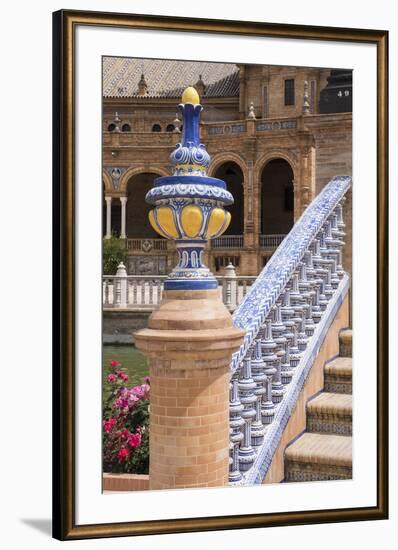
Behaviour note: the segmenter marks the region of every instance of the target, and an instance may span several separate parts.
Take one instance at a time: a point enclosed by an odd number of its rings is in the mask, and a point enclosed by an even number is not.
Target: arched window
[[[230,211],[231,215],[231,223],[223,235],[243,235],[244,227],[244,205],[243,182],[243,175],[239,166],[234,162],[230,161],[221,165],[216,171],[214,176],[226,182],[227,188],[232,194],[234,198],[234,205],[226,206],[226,210]]]
[[[107,129],[108,129],[109,132],[113,132],[115,130],[116,126],[114,123],[110,123],[112,124],[109,124]]]
[[[154,124],[152,128],[152,132],[161,132],[162,130],[160,125],[158,124]]]
[[[123,124],[122,128],[122,132],[129,132],[131,131],[131,127],[130,124],[124,123],[126,124]]]
[[[172,124],[168,124],[166,128],[166,132],[173,132],[174,130],[174,125]]]
[[[294,202],[293,179],[293,171],[289,163],[285,160],[281,158],[276,158],[269,161],[263,169],[261,176],[261,233],[264,235],[283,234],[287,234],[293,226],[294,220]]]
[[[128,199],[126,207],[126,232],[128,238],[156,238],[163,239],[153,229],[149,221],[148,216],[149,212],[153,207],[144,200],[147,193],[153,186],[153,182],[160,175],[152,173],[141,173],[133,176],[129,179],[127,186],[127,193]]]

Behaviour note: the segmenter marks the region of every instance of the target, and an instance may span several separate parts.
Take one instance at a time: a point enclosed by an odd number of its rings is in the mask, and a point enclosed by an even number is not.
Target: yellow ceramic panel
[[[214,235],[212,236],[217,237],[221,235],[225,232],[229,225],[231,220],[231,216],[230,212],[226,211],[225,212],[225,222],[224,224],[218,232]]]
[[[157,222],[163,232],[164,231],[170,238],[170,236],[174,238],[179,238],[179,234],[177,230],[174,218],[172,209],[169,207],[161,207],[157,209],[156,216]]]
[[[201,228],[203,219],[203,215],[201,209],[197,206],[189,205],[184,207],[181,213],[181,224],[184,231],[187,237],[194,238],[197,236]]]
[[[157,233],[164,237],[168,238],[168,235],[161,230],[155,219],[154,212],[155,211],[151,210],[148,215],[149,220],[152,227]]]
[[[207,238],[211,238],[215,235],[220,232],[225,223],[226,219],[226,212],[221,208],[214,208],[210,216],[207,229]]]
[[[222,232],[225,232],[226,228],[227,229],[230,224],[231,220],[231,213],[228,211],[226,211],[226,215],[227,217],[225,225]]]

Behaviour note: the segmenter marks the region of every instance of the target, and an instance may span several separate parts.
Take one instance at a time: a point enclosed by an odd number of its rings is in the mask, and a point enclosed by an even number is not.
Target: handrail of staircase
[[[287,283],[291,278],[303,256],[331,213],[339,203],[351,186],[351,176],[336,176],[328,183],[307,208],[276,250],[261,272],[245,297],[233,314],[233,321],[235,326],[246,330],[244,341],[239,351],[234,354],[231,364],[232,373],[236,370],[243,359],[247,351],[252,344],[258,332]]]
[[[229,481],[231,485],[240,484],[246,485],[263,483],[286,425],[310,370],[330,326],[348,291],[349,279],[342,266],[342,252],[344,244],[345,228],[343,217],[343,207],[345,196],[351,185],[351,178],[347,176],[335,176],[324,188],[308,207],[277,249],[233,314],[234,325],[247,331],[244,340],[239,350],[233,355],[231,364],[230,399],[230,470]]]

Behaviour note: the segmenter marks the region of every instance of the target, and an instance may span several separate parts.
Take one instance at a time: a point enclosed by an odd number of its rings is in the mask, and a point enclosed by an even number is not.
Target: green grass
[[[115,360],[121,363],[124,371],[130,376],[127,385],[129,387],[143,383],[143,378],[149,375],[149,369],[146,357],[141,353],[132,345],[105,345],[103,348],[103,374],[104,378],[109,372],[108,368],[110,361]]]

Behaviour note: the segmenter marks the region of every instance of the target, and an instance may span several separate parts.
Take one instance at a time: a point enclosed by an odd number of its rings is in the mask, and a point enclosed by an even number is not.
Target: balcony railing
[[[342,251],[344,243],[345,227],[342,214],[345,195],[351,185],[351,177],[335,177],[321,192],[309,206],[271,258],[233,314],[234,325],[247,331],[239,351],[232,356],[230,395],[230,484],[261,484],[267,473],[291,413],[295,408],[300,392],[327,333],[348,291],[349,279],[342,266]]]
[[[266,249],[274,249],[278,247],[286,236],[286,234],[269,234],[267,235],[260,235],[259,240],[260,247]]]
[[[127,246],[127,250],[132,251],[147,252],[152,251],[167,251],[168,248],[166,239],[140,238],[129,238],[126,240]],[[236,249],[243,248],[244,244],[244,239],[243,235],[223,235],[223,236],[210,240],[212,249]],[[259,240],[260,248],[273,250],[278,247],[286,236],[285,234],[269,234],[267,235],[260,235]]]
[[[137,238],[127,238],[127,250],[132,251],[137,251],[148,252],[152,250],[157,251],[167,251],[167,239]]]
[[[147,253],[152,251],[157,252],[164,252],[168,250],[167,240],[165,239],[128,238],[126,241],[127,250],[130,251]],[[225,235],[211,240],[211,249],[224,250],[231,250],[242,249],[244,245],[244,239],[243,235]],[[260,249],[268,250],[275,250],[282,242],[286,235],[284,234],[271,234],[269,235],[260,235],[259,240]]]
[[[211,240],[211,248],[216,249],[234,249],[243,247],[243,235],[223,235],[225,236],[218,237]]]

